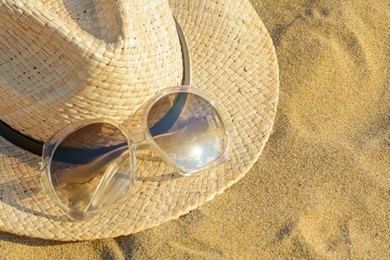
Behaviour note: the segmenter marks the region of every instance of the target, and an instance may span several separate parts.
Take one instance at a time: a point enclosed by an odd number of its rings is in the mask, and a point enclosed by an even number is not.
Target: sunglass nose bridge
[[[130,142],[135,144],[139,144],[145,141],[145,137],[147,132],[145,131],[147,130],[142,130],[141,127],[136,127],[138,128],[133,129],[130,131],[128,136],[127,137]]]

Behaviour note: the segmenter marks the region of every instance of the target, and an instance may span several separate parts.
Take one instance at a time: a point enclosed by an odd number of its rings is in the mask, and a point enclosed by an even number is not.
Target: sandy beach
[[[280,71],[280,99],[273,132],[259,160],[243,179],[213,200],[177,220],[170,221],[157,227],[124,237],[81,242],[61,242],[27,238],[0,232],[0,259],[98,259],[148,258],[157,259],[179,258],[184,259],[277,259],[281,258],[318,259],[385,259],[389,257],[390,247],[390,121],[389,42],[390,14],[388,1],[304,1],[300,0],[266,1],[251,0],[253,5],[269,31],[276,47]]]

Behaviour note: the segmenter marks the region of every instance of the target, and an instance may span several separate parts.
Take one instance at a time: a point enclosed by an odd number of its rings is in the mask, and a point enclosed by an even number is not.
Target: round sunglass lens
[[[52,183],[56,194],[58,198],[66,207],[70,208],[73,212],[80,213],[97,210],[112,205],[125,195],[129,189],[131,184],[131,169],[129,153],[129,147],[126,139],[122,132],[116,127],[107,123],[93,123],[80,128],[66,136],[58,146],[54,152],[50,165],[50,174]]]
[[[227,137],[225,128],[220,115],[212,105],[205,99],[197,95],[189,93],[175,93],[166,95],[159,99],[154,103],[149,111],[147,118],[147,124],[151,135],[158,146],[168,157],[178,165],[188,171],[195,171],[215,161],[222,156],[227,148]]]

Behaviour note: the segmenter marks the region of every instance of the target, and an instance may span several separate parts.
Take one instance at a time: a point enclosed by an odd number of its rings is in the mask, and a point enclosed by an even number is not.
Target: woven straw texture
[[[182,64],[180,46],[172,14],[176,17],[183,30],[189,45],[191,60],[192,84],[214,100],[226,119],[231,137],[231,148],[228,162],[197,177],[182,177],[160,159],[148,151],[137,155],[137,174],[135,188],[131,198],[125,203],[103,215],[81,222],[70,222],[43,191],[39,183],[39,158],[13,145],[0,137],[0,230],[27,236],[59,240],[85,240],[126,235],[152,227],[185,214],[210,200],[243,177],[259,156],[271,132],[278,100],[279,90],[278,68],[274,47],[265,27],[248,0],[222,0],[198,1],[186,0],[154,1],[122,0],[110,1],[92,0],[60,1],[50,0],[30,1],[0,0],[0,114],[3,121],[25,134],[41,140],[45,140],[68,123],[82,119],[103,117],[122,122],[126,120],[153,95],[164,88],[181,84]]]

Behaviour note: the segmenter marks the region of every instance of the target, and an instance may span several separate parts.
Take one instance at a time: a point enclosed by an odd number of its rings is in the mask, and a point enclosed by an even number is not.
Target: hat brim
[[[65,240],[85,240],[126,235],[152,227],[185,214],[210,200],[243,177],[258,158],[271,132],[276,111],[279,93],[279,79],[276,55],[272,41],[264,25],[248,1],[190,1],[170,0],[171,7],[187,38],[192,62],[192,85],[207,94],[223,112],[228,122],[231,139],[231,146],[228,163],[195,177],[183,177],[176,174],[161,161],[139,161],[134,195],[124,204],[100,216],[81,222],[68,221],[59,208],[46,196],[39,183],[39,164],[40,158],[17,147],[0,137],[0,230],[21,235],[46,239]]]

